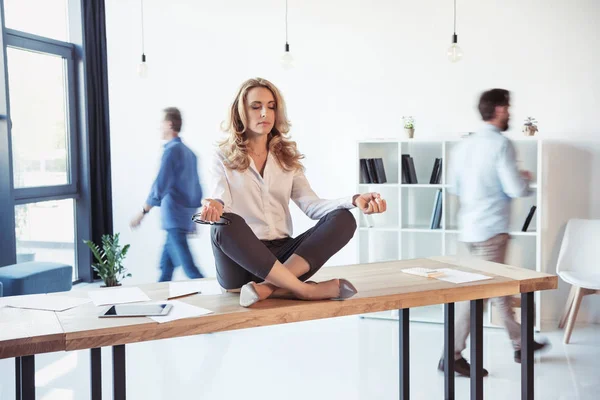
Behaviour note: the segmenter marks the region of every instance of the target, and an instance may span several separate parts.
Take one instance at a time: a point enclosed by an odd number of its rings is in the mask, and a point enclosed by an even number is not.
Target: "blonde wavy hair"
[[[248,155],[248,138],[246,133],[248,121],[246,113],[246,104],[248,92],[252,89],[258,87],[263,87],[271,91],[275,100],[275,122],[273,128],[269,134],[268,145],[269,150],[275,157],[282,168],[288,171],[304,170],[301,160],[305,157],[297,150],[296,142],[290,140],[288,133],[290,126],[286,113],[285,103],[278,89],[268,80],[260,78],[254,78],[246,81],[242,84],[230,108],[228,119],[222,125],[222,130],[228,133],[228,137],[217,144],[225,158],[224,164],[230,169],[244,171],[250,167],[250,161]]]

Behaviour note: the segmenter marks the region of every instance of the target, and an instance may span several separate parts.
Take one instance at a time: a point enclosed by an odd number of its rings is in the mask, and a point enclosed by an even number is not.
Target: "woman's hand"
[[[212,199],[205,199],[201,202],[203,206],[201,210],[201,220],[208,222],[218,222],[222,216],[224,207],[219,201]]]
[[[386,202],[379,193],[366,193],[364,194],[360,194],[355,197],[353,203],[356,206],[365,214],[382,213],[386,211],[387,207]]]

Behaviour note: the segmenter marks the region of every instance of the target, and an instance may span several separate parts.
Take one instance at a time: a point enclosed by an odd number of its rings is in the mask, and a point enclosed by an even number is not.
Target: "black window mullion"
[[[2,240],[0,240],[0,267],[7,265],[14,264],[16,260],[15,219],[13,198],[12,196],[13,174],[11,152],[10,127],[8,123],[9,108],[8,93],[8,78],[6,66],[6,50],[5,41],[6,37],[3,33],[0,37],[0,226],[6,235],[2,234]],[[3,2],[0,0],[0,28],[4,29],[4,11]]]
[[[5,29],[6,37],[5,45],[11,47],[21,48],[37,52],[53,54],[59,56],[72,59],[74,45],[72,44],[38,36],[10,29]]]
[[[74,198],[78,196],[77,188],[73,185],[62,185],[60,186],[53,186],[37,188],[28,188],[16,189],[14,192],[14,204],[23,204],[36,202],[69,198]]]
[[[69,181],[71,186],[74,186],[75,190],[79,191],[79,158],[80,148],[78,138],[79,138],[77,100],[77,84],[75,68],[75,62],[72,55],[71,58],[66,59],[67,95],[68,103],[66,108],[67,112],[68,129],[67,133],[68,139],[68,149],[69,153],[68,162],[68,171],[70,179]]]

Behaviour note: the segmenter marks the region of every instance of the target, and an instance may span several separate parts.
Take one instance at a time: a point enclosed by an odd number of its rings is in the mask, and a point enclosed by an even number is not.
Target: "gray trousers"
[[[262,282],[268,275],[277,260],[283,263],[293,254],[300,256],[308,262],[310,270],[298,279],[305,281],[313,275],[324,265],[327,260],[347,244],[354,235],[356,228],[356,221],[351,212],[345,209],[339,209],[331,212],[319,220],[315,226],[295,238],[288,237],[269,241],[260,241],[252,231],[243,218],[236,214],[228,213],[223,215],[232,221],[230,225],[213,225],[211,229],[212,246],[216,264],[217,280],[224,289],[237,289],[251,281]]]
[[[509,238],[508,234],[500,234],[489,239],[483,242],[471,243],[466,244],[472,256],[488,261],[500,263],[504,263]],[[495,303],[497,309],[515,350],[520,350],[521,346],[521,337],[520,324],[516,322],[511,302],[512,296],[506,296],[492,299]],[[470,332],[470,301],[456,303],[455,310],[455,359],[460,359],[462,351],[466,348],[466,342]]]

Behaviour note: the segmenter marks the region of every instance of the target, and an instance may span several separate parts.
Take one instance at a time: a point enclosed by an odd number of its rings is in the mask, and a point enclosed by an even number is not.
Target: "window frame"
[[[69,43],[53,40],[22,32],[6,29],[6,41],[5,46],[19,50],[63,57],[65,67],[66,101],[67,119],[66,123],[67,132],[68,160],[67,169],[68,179],[70,183],[62,185],[17,188],[13,187],[13,192],[15,204],[22,204],[51,199],[63,199],[78,195],[78,155],[79,151],[77,129],[77,96],[75,72],[74,45]],[[7,71],[10,67],[9,65],[10,60],[7,60]],[[10,99],[10,87],[8,93]]]
[[[74,282],[92,282],[91,255],[82,239],[91,239],[91,219],[89,141],[86,118],[87,104],[85,93],[85,54],[83,50],[83,25],[82,0],[68,0],[70,43],[4,27],[4,1],[0,0],[0,22],[2,31],[0,37],[0,223],[4,232],[13,233],[4,236],[0,244],[0,266],[16,264],[15,206],[46,201],[69,199],[74,199],[74,228],[75,274],[77,278]],[[63,58],[65,67],[66,101],[66,119],[68,154],[68,184],[51,186],[14,188],[13,165],[10,116],[10,90],[8,80],[7,51],[8,47],[29,51],[59,56]]]

